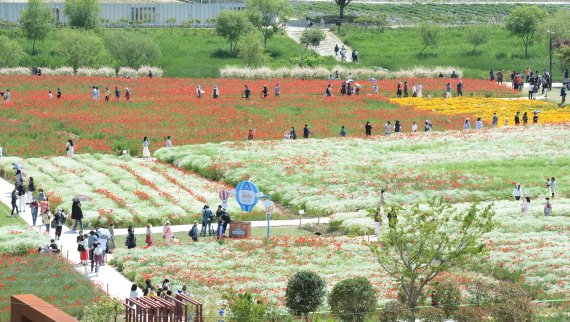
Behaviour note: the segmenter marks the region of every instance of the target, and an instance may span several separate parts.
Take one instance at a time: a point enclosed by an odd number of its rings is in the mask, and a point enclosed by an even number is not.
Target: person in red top
[[[254,139],[254,135],[255,129],[250,129],[248,135],[248,140],[252,140]]]

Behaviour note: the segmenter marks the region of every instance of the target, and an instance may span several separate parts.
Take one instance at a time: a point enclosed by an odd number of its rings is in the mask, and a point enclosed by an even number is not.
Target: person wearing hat
[[[194,221],[194,223],[190,231],[189,232],[189,236],[192,238],[193,242],[197,242],[198,240],[198,221]]]
[[[150,223],[146,225],[147,229],[146,230],[146,234],[145,241],[147,244],[147,246],[152,246],[153,242],[152,238],[152,234],[151,230],[152,226]]]

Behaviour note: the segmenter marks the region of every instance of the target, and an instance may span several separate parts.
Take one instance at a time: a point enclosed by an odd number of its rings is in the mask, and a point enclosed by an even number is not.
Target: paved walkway
[[[91,273],[89,268],[78,266],[80,261],[77,249],[76,239],[77,233],[70,230],[69,227],[64,227],[61,238],[58,243],[62,250],[61,255],[69,259],[71,262],[76,264],[76,270],[83,274],[111,296],[116,298],[123,299],[128,297],[132,283],[112,267],[108,265],[101,267],[98,274]],[[14,188],[13,184],[3,179],[0,179],[0,202],[2,202],[10,207],[11,201],[11,193]],[[299,218],[294,220],[275,220],[270,222],[272,227],[295,226],[300,224]],[[30,208],[26,207],[24,212],[19,214],[29,226],[32,227],[32,218]],[[315,223],[328,223],[329,217],[318,218],[302,219],[302,224]],[[173,232],[189,231],[192,225],[178,225],[176,226],[171,226]],[[266,227],[267,221],[252,221],[252,227]],[[115,229],[115,235],[127,235],[127,229]],[[38,218],[37,225],[31,229],[39,230],[43,228],[41,225],[41,218]],[[135,232],[140,234],[146,232],[146,227],[135,228]],[[162,227],[152,227],[152,233],[162,233]],[[50,229],[50,237],[54,239],[55,229]]]
[[[335,35],[329,31],[332,26],[330,24],[322,26],[318,21],[313,21],[314,24],[312,28],[322,28],[325,33],[326,37],[315,51],[322,56],[335,56],[334,49],[337,43],[340,49],[343,45],[346,49],[346,58],[348,63],[352,61],[351,55],[353,50],[345,44]],[[300,38],[304,30],[306,30],[306,21],[302,20],[288,20],[286,31],[288,36],[294,40],[295,42],[300,43]],[[341,59],[340,54],[336,58],[339,62]]]

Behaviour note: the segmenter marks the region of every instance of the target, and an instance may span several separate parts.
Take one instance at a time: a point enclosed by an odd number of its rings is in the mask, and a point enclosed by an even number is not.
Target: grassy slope
[[[180,29],[158,28],[156,29],[134,29],[133,32],[147,34],[155,40],[162,50],[162,56],[156,64],[165,70],[165,76],[182,77],[218,77],[220,68],[226,65],[241,65],[241,59],[229,54],[229,45],[225,39],[216,35],[214,30],[202,29]],[[51,32],[45,40],[36,44],[38,54],[34,56],[29,55],[22,61],[20,65],[29,66],[58,67],[66,65],[63,59],[56,53],[59,45],[59,34],[56,30]],[[268,41],[268,48],[271,58],[268,65],[274,67],[290,65],[289,60],[298,56],[300,48],[295,42],[283,34],[277,34]],[[31,53],[32,43],[24,38],[22,30],[0,30],[0,35],[5,35],[19,42],[27,53]],[[102,65],[115,65],[113,58],[109,57],[99,62]],[[114,31],[109,29],[102,29],[98,32],[103,35]],[[325,60],[327,64],[331,65],[335,62],[331,59]]]
[[[10,211],[11,209],[2,203],[0,203],[0,227],[9,226],[18,226],[25,227],[26,225],[24,221],[19,217],[14,218],[10,218]]]

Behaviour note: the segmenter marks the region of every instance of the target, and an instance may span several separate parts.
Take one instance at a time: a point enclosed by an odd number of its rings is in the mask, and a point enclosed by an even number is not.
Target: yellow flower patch
[[[410,106],[422,110],[427,110],[446,115],[469,115],[475,118],[480,117],[488,127],[492,121],[493,113],[496,112],[499,119],[499,126],[503,126],[505,117],[509,119],[509,125],[513,125],[515,115],[517,111],[521,111],[521,123],[522,121],[522,115],[527,111],[529,118],[529,123],[532,123],[532,112],[536,110],[540,110],[539,119],[539,123],[564,123],[570,121],[570,109],[560,107],[554,103],[535,100],[468,97],[462,98],[396,98],[389,100],[393,103],[403,106]]]

